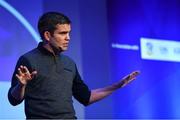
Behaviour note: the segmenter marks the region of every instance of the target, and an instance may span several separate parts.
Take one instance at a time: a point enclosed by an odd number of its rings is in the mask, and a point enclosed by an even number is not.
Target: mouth
[[[68,43],[66,43],[62,46],[67,47],[68,47]]]

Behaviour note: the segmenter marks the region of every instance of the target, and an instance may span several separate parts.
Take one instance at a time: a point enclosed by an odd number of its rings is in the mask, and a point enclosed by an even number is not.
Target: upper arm
[[[88,87],[83,81],[80,76],[76,68],[76,72],[75,77],[73,81],[73,95],[81,104],[85,105],[85,106],[89,104],[89,100],[90,98],[91,92]]]

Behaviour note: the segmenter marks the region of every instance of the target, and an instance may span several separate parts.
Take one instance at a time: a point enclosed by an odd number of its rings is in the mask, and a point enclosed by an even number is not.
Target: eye
[[[67,32],[59,32],[59,34],[63,34],[61,35],[67,34]]]

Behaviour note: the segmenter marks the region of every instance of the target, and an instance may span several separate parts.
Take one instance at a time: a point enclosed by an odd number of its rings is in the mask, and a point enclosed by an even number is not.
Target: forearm
[[[136,76],[141,72],[137,71],[135,71],[131,73],[124,77],[119,81],[109,86],[103,88],[97,89],[91,91],[91,95],[90,97],[89,104],[91,104],[102,99],[111,94],[111,93],[119,88],[121,88],[125,86],[132,81],[136,79]]]
[[[13,97],[14,98],[19,101],[20,101],[24,98],[25,88],[26,86],[19,83],[14,87],[12,88],[10,92]]]
[[[91,104],[100,100],[106,97],[112,93],[113,91],[117,90],[117,89],[122,87],[124,83],[125,82],[121,81],[120,82],[119,84],[118,82],[106,87],[97,89],[91,91],[91,96],[90,97],[89,104]]]

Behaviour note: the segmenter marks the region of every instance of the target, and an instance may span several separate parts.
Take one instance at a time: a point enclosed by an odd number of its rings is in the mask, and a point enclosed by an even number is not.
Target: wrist
[[[26,87],[26,84],[22,83],[19,81],[18,84],[19,87]]]

